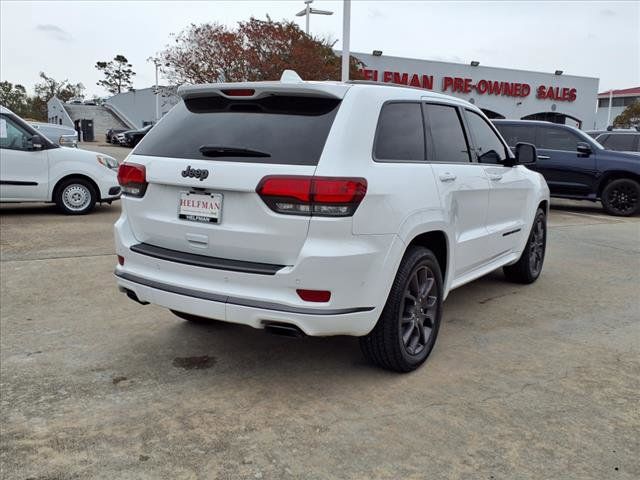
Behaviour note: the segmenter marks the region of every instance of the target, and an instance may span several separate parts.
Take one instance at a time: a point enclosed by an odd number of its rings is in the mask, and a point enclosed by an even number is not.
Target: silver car
[[[60,146],[77,148],[77,133],[73,128],[61,125],[51,124],[53,123],[35,122],[30,122],[31,126],[44,135],[47,139]]]

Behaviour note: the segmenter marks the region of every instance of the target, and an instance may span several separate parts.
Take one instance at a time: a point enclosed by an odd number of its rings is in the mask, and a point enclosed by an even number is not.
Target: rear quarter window
[[[250,100],[230,99],[220,96],[212,96],[185,100],[176,105],[166,117],[147,134],[135,150],[133,154],[191,159],[300,165],[317,165],[341,101],[334,98],[271,95],[263,98]],[[213,158],[202,153],[203,147],[217,147],[237,150],[235,155],[217,155]],[[238,154],[240,150],[258,152],[264,155]]]
[[[376,160],[416,161],[425,160],[425,134],[422,113],[421,104],[417,102],[391,102],[383,105],[379,116],[374,148],[374,156]]]

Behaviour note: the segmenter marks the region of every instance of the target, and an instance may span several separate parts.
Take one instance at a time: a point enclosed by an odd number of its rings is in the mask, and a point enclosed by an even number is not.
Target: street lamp
[[[306,5],[305,9],[297,13],[296,16],[301,17],[306,15],[306,26],[305,31],[308,36],[309,33],[309,20],[311,14],[328,15],[332,15],[333,13],[332,11],[322,10],[311,8],[311,4],[315,0],[304,0]]]
[[[149,57],[146,61],[152,61],[155,66],[155,90],[154,88],[155,96],[155,122],[157,123],[160,118],[159,91],[159,68],[163,65],[160,59],[156,57]],[[169,66],[169,63],[165,63],[164,66]]]

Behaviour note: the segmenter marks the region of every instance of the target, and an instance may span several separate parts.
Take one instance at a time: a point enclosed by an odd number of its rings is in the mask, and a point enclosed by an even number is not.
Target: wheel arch
[[[640,183],[640,175],[636,174],[632,172],[621,170],[612,170],[614,171],[609,171],[604,174],[599,181],[597,192],[597,198],[600,199],[604,189],[611,181],[619,179],[630,179]]]
[[[447,280],[448,269],[450,258],[450,248],[448,236],[444,230],[432,230],[417,234],[408,242],[405,250],[412,246],[421,246],[427,248],[433,252],[437,260],[441,270],[444,286],[448,285]]]
[[[51,192],[51,201],[55,203],[56,196],[61,186],[65,181],[76,178],[85,180],[89,182],[94,189],[96,196],[96,200],[100,201],[101,193],[100,189],[95,181],[90,177],[86,175],[78,173],[73,173],[64,176],[57,180]]]

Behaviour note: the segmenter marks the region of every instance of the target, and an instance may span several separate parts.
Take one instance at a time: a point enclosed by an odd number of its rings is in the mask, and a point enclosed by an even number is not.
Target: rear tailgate
[[[133,233],[139,242],[175,251],[225,259],[281,265],[293,265],[306,239],[310,217],[278,214],[268,208],[256,192],[257,184],[267,175],[313,175],[340,103],[340,97],[321,90],[269,88],[265,86],[243,90],[234,84],[234,93],[223,86],[210,89],[196,88],[195,93],[183,92],[184,99],[156,126],[144,138],[126,162],[145,165],[148,186],[143,198],[126,198],[124,205]],[[216,219],[188,215],[191,204],[198,207],[209,200],[215,204]]]

